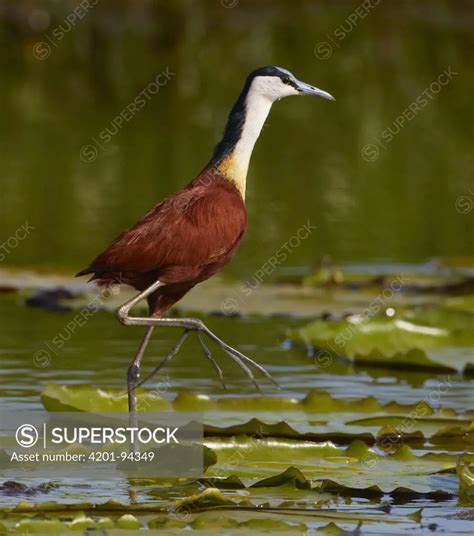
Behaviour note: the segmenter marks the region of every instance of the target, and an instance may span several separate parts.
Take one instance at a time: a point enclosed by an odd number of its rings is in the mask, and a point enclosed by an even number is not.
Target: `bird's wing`
[[[202,185],[186,188],[174,196],[166,199],[152,209],[130,229],[117,237],[104,252],[93,261],[88,271],[99,277],[103,274],[121,272],[143,273],[166,269],[170,267],[197,267],[219,262],[233,251],[245,232],[247,223],[245,206],[239,193],[226,185],[214,184],[210,186]]]

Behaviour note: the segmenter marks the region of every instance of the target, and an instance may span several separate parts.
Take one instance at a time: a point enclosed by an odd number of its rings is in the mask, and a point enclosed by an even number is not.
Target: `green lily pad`
[[[469,464],[464,456],[460,456],[456,469],[459,477],[460,487],[461,492],[465,493],[474,494],[474,474],[469,466]]]
[[[462,371],[466,365],[474,363],[474,315],[460,311],[445,309],[437,309],[418,312],[406,311],[391,317],[385,316],[358,315],[345,320],[329,322],[318,320],[289,333],[292,339],[312,346],[333,356],[343,355],[357,363],[363,363],[389,367],[433,370],[438,371]]]
[[[474,313],[474,294],[450,298],[444,302],[444,306],[456,310],[472,313]]]
[[[95,412],[124,412],[128,411],[128,403],[127,394],[120,390],[109,390],[95,389],[86,385],[64,386],[56,384],[47,384],[41,395],[41,402],[47,411],[62,412],[74,411]],[[162,398],[151,393],[147,393],[139,389],[137,392],[137,406],[147,411],[165,411],[170,410],[170,404]]]
[[[384,490],[380,486],[375,485],[364,487],[353,487],[349,485],[345,485],[333,480],[322,480],[320,489],[345,496],[372,497],[380,497],[387,493],[394,497],[420,497],[422,496],[433,499],[449,499],[453,494],[443,490],[416,489],[399,486]]]
[[[204,491],[176,502],[174,507],[176,511],[181,512],[181,516],[186,512],[198,511],[199,510],[211,507],[229,505],[234,505],[237,503],[233,500],[225,497],[218,488],[209,488]]]
[[[115,526],[114,522],[108,517],[102,517],[97,519],[93,519],[82,513],[76,516],[75,516],[71,523],[68,524],[68,528],[71,530],[84,531],[88,529],[110,529]]]
[[[433,491],[432,475],[447,474],[445,470],[456,471],[456,456],[445,453],[428,453],[419,455],[407,445],[403,445],[390,454],[380,454],[362,441],[355,440],[345,449],[339,448],[329,442],[320,444],[298,440],[259,439],[243,437],[221,439],[211,438],[210,444],[217,457],[217,462],[208,472],[208,478],[220,478],[222,486],[216,483],[216,487],[225,488],[228,477],[232,475],[231,484],[233,489],[240,485],[250,488],[271,487],[289,485],[294,488],[307,489],[317,486],[318,481],[333,480],[343,486],[365,489],[377,486],[381,494],[391,493],[397,488],[406,489],[413,493],[427,493]]]
[[[204,436],[227,437],[243,435],[258,437],[272,437],[284,439],[300,439],[316,442],[333,441],[337,443],[347,444],[358,438],[372,444],[376,441],[380,428],[391,427],[392,432],[403,437],[403,441],[418,444],[447,426],[451,426],[451,435],[459,440],[460,447],[469,440],[470,435],[463,427],[469,426],[472,418],[471,414],[459,415],[452,409],[433,409],[425,400],[412,404],[402,404],[394,402],[382,404],[372,397],[355,400],[346,400],[334,398],[326,392],[312,390],[303,399],[264,397],[245,399],[244,410],[234,411],[234,404],[238,404],[241,398],[213,399],[188,392],[179,394],[174,401],[166,401],[166,408],[171,411],[182,411],[184,395],[186,399],[186,405],[203,399],[207,405],[212,405],[213,410],[204,414]],[[65,406],[80,412],[93,406],[98,413],[108,411],[110,398],[108,392],[82,386],[59,387],[55,385],[47,385],[41,395],[48,411],[60,410]],[[254,417],[249,420],[247,414],[251,412]],[[449,378],[446,382],[446,390],[449,386]],[[292,409],[284,412],[284,406]],[[144,392],[143,397],[149,396]]]
[[[430,439],[431,443],[436,445],[445,444],[448,442],[452,442],[453,438],[457,438],[461,437],[463,442],[469,445],[474,445],[474,423],[472,422],[465,425],[461,424],[453,425],[444,427],[437,431],[432,435]]]
[[[15,527],[15,531],[25,534],[33,534],[37,533],[42,534],[48,534],[59,533],[64,532],[66,528],[64,524],[57,519],[31,519],[27,518],[20,521]]]
[[[130,514],[124,514],[116,521],[115,525],[117,528],[131,530],[135,530],[141,528],[142,524],[138,521],[136,517]]]
[[[420,404],[423,404],[423,415],[431,415],[435,412],[427,402],[421,402],[414,404],[401,404],[394,401],[383,405],[373,397],[368,397],[356,400],[346,400],[335,398],[325,391],[310,390],[304,398],[300,399],[280,397],[252,397],[242,398],[238,396],[221,399],[213,399],[207,396],[185,391],[180,392],[173,401],[166,400],[145,391],[139,392],[139,401],[151,400],[149,405],[138,405],[139,410],[148,411],[203,411],[211,413],[245,413],[249,412],[266,414],[284,412],[325,413],[348,413],[352,412],[375,413],[384,411],[390,413],[420,411]],[[98,413],[115,412],[128,412],[126,395],[118,394],[118,391],[97,389],[86,385],[67,385],[47,384],[40,396],[45,409],[51,412],[66,411],[88,411]],[[315,424],[319,421],[311,420]],[[319,422],[324,423],[325,419]]]

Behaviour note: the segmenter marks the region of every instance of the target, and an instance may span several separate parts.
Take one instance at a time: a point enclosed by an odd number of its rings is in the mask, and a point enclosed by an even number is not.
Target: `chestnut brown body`
[[[253,148],[274,101],[292,95],[310,94],[333,100],[330,94],[297,80],[288,70],[273,66],[257,68],[247,77],[243,89],[229,115],[223,137],[216,147],[210,161],[205,168],[186,188],[159,203],[130,229],[119,236],[84,270],[77,275],[93,274],[99,285],[109,285],[115,283],[125,283],[146,294],[151,316],[161,316],[196,284],[209,278],[227,264],[234,254],[247,228],[247,217],[244,202],[247,172]],[[151,294],[144,292],[158,281],[163,285]]]
[[[207,168],[185,188],[176,194],[163,200],[149,211],[131,228],[117,237],[106,250],[97,256],[87,269],[81,271],[78,275],[93,274],[92,279],[102,286],[114,284],[128,284],[141,292],[158,280],[165,284],[147,298],[150,316],[161,316],[198,283],[208,279],[228,263],[235,253],[247,228],[247,214],[241,194],[234,184],[214,168]]]

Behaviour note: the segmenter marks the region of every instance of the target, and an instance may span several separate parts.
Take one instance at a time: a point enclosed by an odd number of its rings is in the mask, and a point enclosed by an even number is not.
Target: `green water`
[[[141,335],[141,328],[127,328],[119,325],[110,313],[98,312],[82,327],[72,334],[66,331],[67,324],[74,320],[75,312],[56,314],[25,307],[16,296],[15,300],[5,299],[0,302],[0,310],[3,320],[1,358],[2,362],[2,385],[0,400],[3,411],[41,408],[40,393],[49,382],[64,385],[84,384],[101,389],[116,388],[124,390],[126,367]],[[369,394],[381,402],[399,401],[405,404],[429,399],[438,384],[446,381],[446,374],[394,371],[379,369],[355,368],[338,362],[329,368],[316,368],[314,362],[300,347],[289,350],[283,345],[285,331],[288,327],[300,325],[302,321],[264,318],[230,318],[208,317],[205,322],[226,340],[262,363],[282,385],[282,391],[277,391],[268,384],[264,389],[266,397],[302,398],[312,389],[324,390],[341,399],[363,399]],[[158,376],[148,382],[147,388],[156,390],[166,398],[172,399],[183,389],[216,397],[255,397],[255,389],[225,355],[215,351],[228,383],[228,391],[222,389],[196,343],[189,341],[175,360]],[[59,487],[44,495],[24,496],[16,494],[1,497],[2,506],[15,505],[21,500],[39,503],[50,501],[68,504],[92,500],[101,503],[113,498],[127,504],[134,501],[140,504],[165,505],[182,497],[182,490],[143,485],[124,480],[89,482],[78,478],[56,479]],[[470,531],[470,525],[465,516],[470,503],[453,496],[450,500],[442,500],[418,498],[374,500],[353,497],[344,504],[337,502],[331,506],[344,515],[378,514],[381,504],[390,504],[391,514],[397,521],[395,533],[419,531],[406,516],[423,507],[423,526],[432,523],[451,533]],[[472,382],[454,373],[448,377],[451,387],[434,405],[462,412],[472,406]],[[148,373],[175,342],[175,331],[163,330],[156,333],[144,359],[144,373]],[[309,492],[284,488],[264,489],[253,498],[258,501],[300,500],[309,507],[316,498]],[[46,347],[59,333],[67,339],[57,353],[50,351],[51,363],[46,367],[36,367],[34,361],[35,353]],[[458,488],[455,475],[434,475],[429,482],[433,489],[443,489],[455,494]],[[380,534],[396,526],[379,522],[364,525],[367,533]],[[270,413],[263,419],[292,421],[290,415]],[[305,518],[309,530],[314,530],[325,523]],[[417,452],[444,452],[443,448],[428,446]],[[298,458],[288,458],[288,464],[299,464]],[[227,495],[239,497],[239,492],[229,491]],[[238,419],[248,419],[251,415],[243,413]],[[41,482],[22,479],[28,485]],[[459,446],[452,445],[453,453],[459,451]],[[449,519],[461,513],[462,519]],[[10,479],[16,477],[9,473],[4,476]],[[294,515],[286,518],[290,522],[295,520]],[[351,521],[346,527],[355,528]]]
[[[233,9],[225,9],[219,1],[183,2],[141,2],[125,11],[123,2],[102,2],[59,40],[52,31],[64,27],[65,6],[47,1],[39,13],[51,17],[50,29],[35,31],[14,17],[16,2],[6,2],[0,29],[3,113],[0,146],[2,163],[0,228],[5,239],[27,220],[36,229],[27,246],[15,248],[6,261],[11,264],[39,264],[81,269],[119,232],[134,223],[148,208],[192,179],[207,162],[247,73],[258,65],[275,64],[289,68],[299,77],[333,93],[336,103],[310,98],[290,99],[275,104],[254,154],[248,179],[249,233],[228,272],[243,277],[250,274],[309,220],[317,229],[291,254],[289,265],[311,266],[325,253],[341,261],[368,260],[417,261],[436,256],[467,255],[473,252],[472,216],[467,211],[473,202],[472,119],[472,12],[468,3],[443,1],[380,3],[355,24],[347,20],[358,2],[285,1],[241,2]],[[174,75],[101,149],[94,141],[103,130],[115,131],[112,121],[166,68]],[[402,112],[450,67],[453,75],[401,129],[394,123]],[[36,60],[31,49],[46,36],[52,41],[50,57],[42,61]],[[385,143],[376,162],[365,161],[360,150],[375,140]],[[89,143],[98,149],[97,158],[88,164],[80,159],[81,148]],[[333,41],[331,57],[324,61],[315,56],[315,46]],[[387,130],[397,134],[386,144]]]
[[[0,98],[3,103],[0,136],[0,288],[10,284],[5,270],[30,269],[43,275],[20,283],[18,292],[0,296],[1,407],[5,411],[41,408],[39,395],[46,384],[84,384],[103,389],[124,388],[126,368],[141,335],[141,328],[124,328],[110,312],[100,311],[70,337],[45,368],[35,366],[33,358],[74,319],[75,311],[56,313],[25,307],[25,299],[38,289],[62,283],[55,274],[73,275],[160,199],[187,184],[207,162],[247,73],[260,65],[274,64],[289,68],[298,77],[335,95],[336,103],[315,99],[288,99],[275,104],[254,152],[248,178],[247,199],[249,230],[236,257],[224,272],[224,280],[249,280],[308,221],[315,228],[308,238],[298,242],[278,269],[265,274],[263,283],[309,273],[326,254],[339,264],[364,265],[364,271],[377,271],[376,262],[402,271],[435,258],[473,256],[474,184],[472,94],[473,70],[472,62],[474,13],[468,1],[381,2],[354,23],[347,19],[361,3],[346,1],[240,1],[231,9],[219,1],[102,1],[68,31],[63,20],[71,10],[62,2],[43,2],[32,11],[25,2],[0,2]],[[338,399],[361,399],[370,395],[382,402],[415,403],[428,397],[444,374],[352,366],[339,360],[327,369],[317,368],[301,346],[288,347],[287,329],[301,326],[307,319],[261,316],[227,317],[201,316],[221,337],[266,366],[284,388],[278,393],[268,385],[264,396],[302,399],[312,388],[326,391]],[[472,533],[472,521],[450,518],[473,503],[458,498],[456,475],[432,475],[431,489],[448,489],[454,496],[445,502],[423,498],[400,500],[337,499],[331,506],[345,512],[376,512],[389,501],[400,531],[422,533],[431,522],[449,533]],[[196,343],[189,340],[181,353],[148,387],[167,386],[164,396],[171,399],[182,389],[219,398],[256,395],[252,386],[228,358],[218,353],[230,390],[223,391]],[[117,500],[162,503],[181,497],[180,490],[163,491],[158,498],[147,488],[124,482],[83,483],[70,480],[46,496],[34,496],[35,501]],[[452,387],[439,404],[460,413],[472,407],[472,378],[453,373]],[[139,112],[128,118],[107,143],[97,142],[115,130],[114,120],[163,71],[169,78]],[[161,329],[152,340],[143,365],[145,373],[172,347],[177,333]],[[451,74],[439,91],[431,89],[425,106],[410,114],[404,110],[445,73]],[[268,497],[295,498],[293,491],[264,489],[260,502]],[[422,525],[410,525],[406,514],[424,506]],[[49,43],[50,56],[40,60],[33,52],[38,41]],[[366,533],[388,533],[389,524],[363,525]],[[0,496],[2,504],[15,504],[26,497]],[[358,312],[364,298],[357,298],[348,312]],[[299,315],[297,299],[288,313]],[[314,501],[308,493],[300,490],[302,500]],[[321,526],[308,521],[309,530]],[[373,143],[379,152],[373,161]]]

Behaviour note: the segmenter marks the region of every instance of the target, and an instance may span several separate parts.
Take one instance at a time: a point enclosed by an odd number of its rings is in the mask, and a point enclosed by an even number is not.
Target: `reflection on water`
[[[135,351],[142,333],[140,327],[122,327],[110,313],[95,313],[93,320],[71,333],[60,349],[49,346],[50,361],[46,366],[34,360],[38,351],[46,348],[45,341],[52,341],[74,317],[75,312],[63,314],[48,314],[43,311],[14,306],[2,300],[0,306],[6,335],[2,337],[2,394],[0,398],[3,409],[36,409],[42,407],[38,396],[46,383],[71,384],[86,384],[102,388],[125,388],[126,369]],[[328,369],[317,368],[312,360],[300,347],[289,351],[283,344],[285,330],[299,321],[266,317],[247,319],[210,317],[205,322],[224,339],[263,364],[284,388],[277,392],[269,382],[262,381],[267,396],[279,396],[304,397],[311,388],[327,391],[337,398],[352,399],[363,398],[370,394],[382,402],[401,401],[408,404],[428,399],[437,408],[441,401],[429,399],[434,387],[444,380],[446,375],[440,374],[373,369],[355,369],[341,362]],[[223,368],[229,390],[223,390],[213,370],[205,358],[196,340],[190,337],[177,357],[158,375],[148,382],[147,387],[157,389],[165,398],[174,398],[179,390],[184,389],[215,396],[255,396],[255,388],[226,355],[215,349],[214,354]],[[143,378],[176,343],[176,330],[156,330],[143,363]],[[470,406],[472,386],[468,379],[450,375],[451,388],[443,396],[442,405],[462,412]]]
[[[52,382],[60,384],[86,384],[102,388],[125,388],[125,372],[141,333],[141,328],[120,326],[111,313],[99,312],[67,340],[57,355],[51,351],[51,363],[45,367],[34,366],[34,354],[45,345],[45,341],[52,340],[77,313],[51,313],[21,306],[12,300],[1,299],[0,314],[3,324],[0,357],[2,364],[2,380],[0,399],[2,411],[41,408],[39,395],[45,384]],[[302,397],[312,388],[328,391],[335,397],[349,399],[364,398],[369,394],[384,403],[395,400],[413,404],[425,399],[435,407],[441,405],[463,411],[469,406],[472,399],[472,386],[468,380],[454,375],[450,377],[452,388],[440,400],[431,400],[430,395],[445,376],[428,373],[385,370],[355,370],[341,363],[324,370],[318,369],[302,349],[284,350],[283,335],[285,329],[305,320],[261,317],[249,319],[210,317],[205,320],[211,328],[265,365],[284,387],[278,392],[268,384],[266,395]],[[156,389],[166,397],[174,398],[179,390],[184,388],[214,396],[256,396],[253,387],[224,354],[215,353],[228,380],[229,391],[223,391],[195,341],[190,338],[178,356],[160,375],[149,382],[148,387]],[[81,479],[57,480],[59,487],[47,493],[24,498],[38,502],[57,501],[67,503],[90,501],[101,503],[113,498],[127,504],[133,499],[140,504],[151,503],[167,507],[170,501],[182,498],[182,489],[165,488],[128,481],[101,481],[92,483]],[[424,507],[423,521],[454,530],[464,530],[457,521],[447,520],[458,508],[457,497],[440,503],[424,500],[406,500],[392,507],[391,514],[402,520],[418,508]],[[144,372],[149,371],[175,343],[176,331],[156,330],[144,361]],[[340,511],[379,514],[378,502],[369,503],[364,499],[352,498],[348,504],[340,503],[337,507]],[[19,500],[18,495],[0,497],[2,504],[15,505]],[[388,532],[391,527],[373,523],[373,535]],[[413,525],[400,523],[396,530],[413,530]],[[456,492],[458,478],[453,475],[450,490]],[[268,501],[269,489],[264,489],[261,502]],[[446,477],[444,479],[436,488],[446,489]],[[318,522],[308,521],[311,526],[318,527]],[[27,485],[36,484],[28,478]],[[275,496],[284,492],[279,489]]]
[[[274,0],[266,3],[243,2],[228,10],[219,2],[141,3],[101,3],[56,43],[47,59],[35,58],[32,48],[64,20],[68,10],[62,3],[48,2],[28,19],[27,2],[3,2],[0,23],[2,85],[0,91],[5,106],[0,135],[2,211],[0,217],[2,235],[9,236],[26,221],[35,228],[28,240],[9,254],[6,262],[13,264],[45,264],[80,269],[118,233],[138,219],[149,207],[190,180],[207,161],[246,74],[256,66],[272,63],[292,69],[299,77],[330,91],[338,98],[336,103],[307,98],[286,100],[276,104],[254,154],[248,186],[249,234],[228,272],[247,277],[309,220],[317,229],[291,253],[291,265],[309,266],[326,253],[340,261],[365,259],[416,260],[428,257],[472,253],[472,151],[473,122],[471,112],[473,11],[469,3],[445,1],[381,3],[353,25],[346,20],[359,2],[299,1]],[[160,90],[117,126],[116,117],[156,79]],[[403,111],[448,69],[456,73],[439,91],[432,88],[426,102],[408,116]],[[321,57],[317,46],[332,37],[330,58]],[[363,156],[362,149],[376,140],[377,158]],[[387,144],[387,128],[392,137]]]
[[[11,236],[19,243],[0,252],[0,263],[15,265],[44,265],[70,274],[85,266],[118,232],[132,224],[154,203],[187,183],[206,163],[248,71],[267,63],[287,67],[302,79],[333,93],[337,102],[293,98],[276,104],[254,154],[248,185],[249,233],[227,272],[247,280],[306,223],[316,229],[293,249],[281,271],[288,274],[305,273],[326,253],[337,262],[370,262],[405,263],[429,258],[473,254],[472,211],[474,204],[472,145],[472,92],[473,8],[469,2],[381,2],[354,25],[347,20],[360,1],[284,0],[236,2],[234,9],[226,9],[221,2],[102,2],[51,46],[48,58],[34,45],[47,39],[68,14],[67,2],[43,2],[33,10],[28,0],[0,1],[0,97],[4,104],[0,134],[1,245]],[[16,297],[0,301],[2,377],[0,399],[3,411],[39,408],[39,394],[46,383],[85,383],[102,388],[124,388],[126,369],[141,335],[141,328],[121,327],[111,314],[99,312],[69,339],[46,367],[35,366],[33,356],[61,331],[75,313],[54,314],[17,305]],[[313,388],[329,391],[335,397],[354,399],[371,395],[382,402],[427,400],[443,375],[358,369],[337,362],[329,369],[319,370],[301,348],[288,349],[283,345],[285,330],[300,321],[277,318],[233,318],[207,317],[209,327],[266,366],[285,388],[277,395],[301,397]],[[182,388],[218,396],[256,394],[248,381],[226,356],[215,350],[231,391],[224,392],[196,343],[189,338],[182,351],[149,387],[169,386],[163,396],[172,397]],[[89,484],[70,479],[48,495],[34,497],[35,501],[108,500],[111,496],[126,503],[134,490],[139,502],[162,500],[127,482]],[[456,498],[432,509],[426,500],[393,507],[391,514],[405,516],[422,504],[425,527],[431,522],[451,532],[465,529],[463,522],[446,518],[456,512]],[[472,381],[453,375],[441,405],[463,411],[472,404]],[[174,345],[176,332],[157,329],[144,360],[144,375]],[[119,115],[156,80],[159,88],[135,114]],[[417,100],[446,70],[456,73],[421,105]],[[366,500],[354,499],[341,509],[374,512]],[[376,534],[389,532],[390,528],[366,524],[363,531]],[[30,230],[20,241],[17,232],[26,224]],[[417,101],[420,108],[410,114],[405,109]],[[1,498],[15,504],[18,497]],[[267,395],[277,394],[268,384]]]

